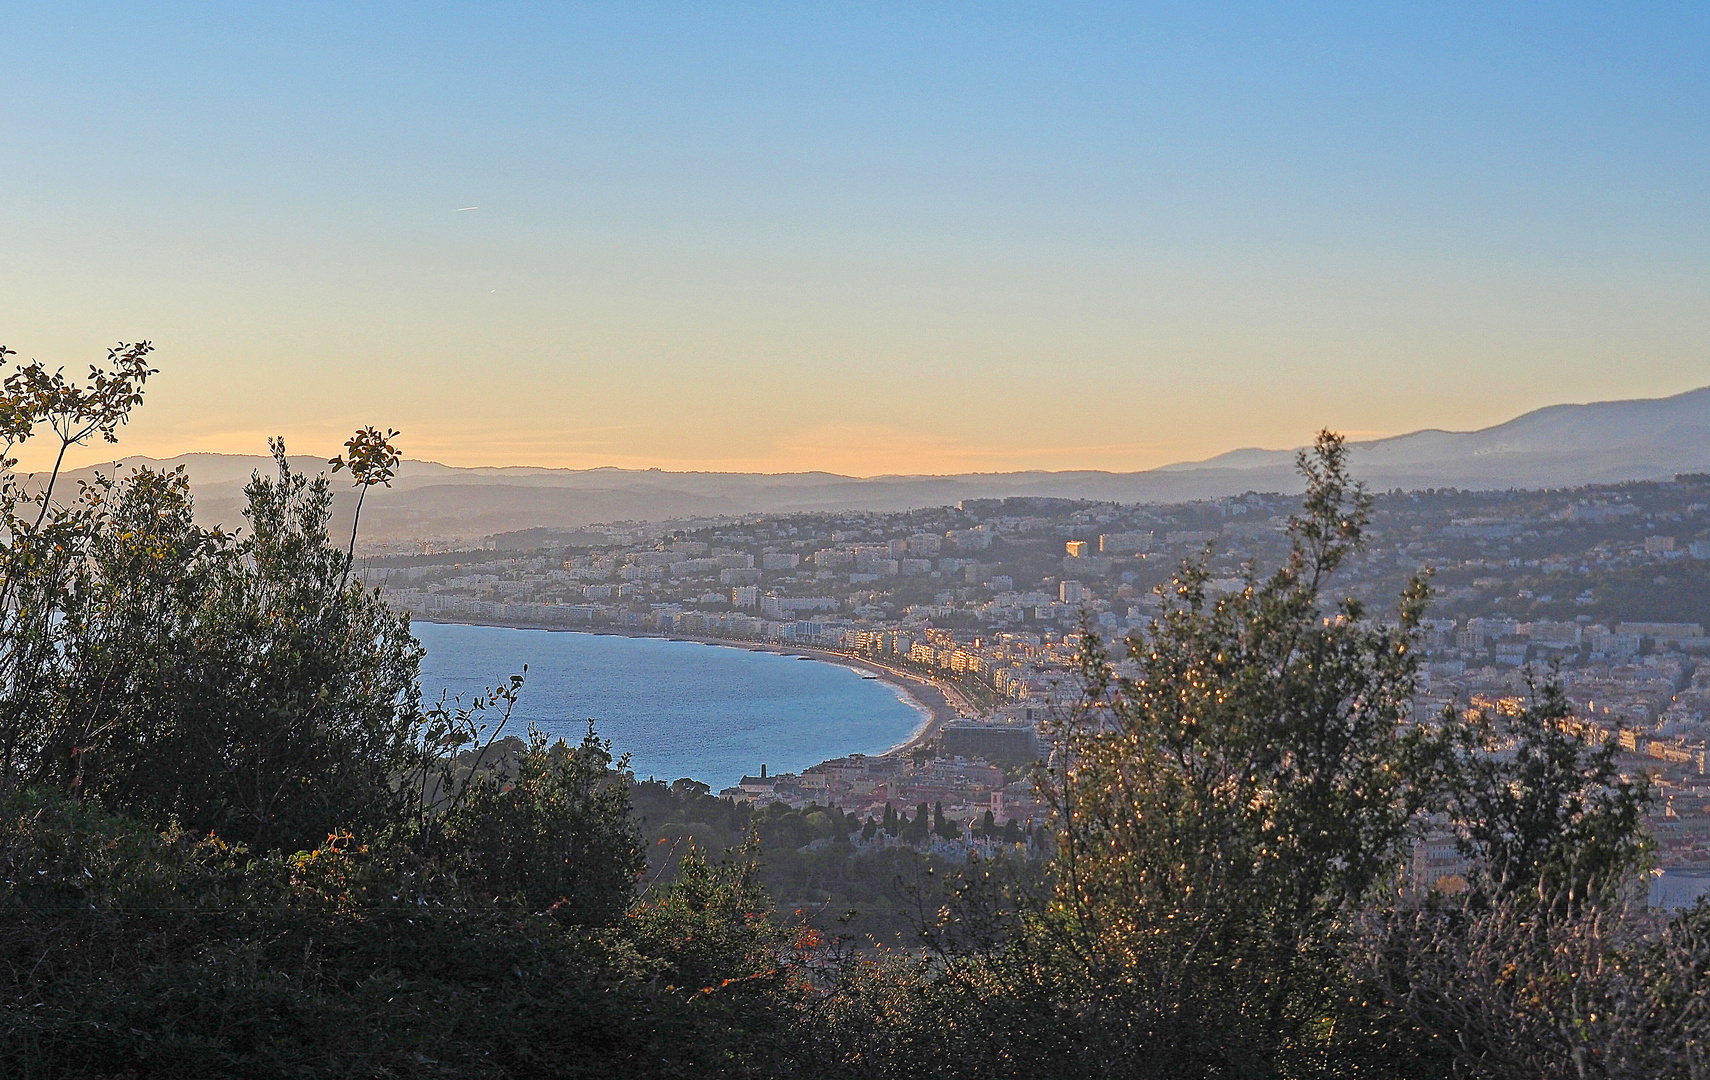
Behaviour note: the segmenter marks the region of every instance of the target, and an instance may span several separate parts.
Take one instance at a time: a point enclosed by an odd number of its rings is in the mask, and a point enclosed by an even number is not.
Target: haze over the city
[[[305,4],[275,9],[81,4],[9,10],[0,78],[0,343],[78,371],[116,340],[153,339],[161,372],[122,446],[128,454],[257,453],[278,433],[299,453],[330,453],[359,422],[401,427],[408,456],[454,464],[918,474],[1030,469],[1142,469],[1246,446],[1294,447],[1325,425],[1364,439],[1429,427],[1476,429],[1555,402],[1665,396],[1710,383],[1705,10],[1698,6],[1373,9],[1366,5],[1176,11],[1132,5],[871,7]]]

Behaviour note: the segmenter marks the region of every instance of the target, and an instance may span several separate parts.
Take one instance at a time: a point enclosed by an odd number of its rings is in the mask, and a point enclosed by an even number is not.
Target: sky
[[[296,452],[331,453],[358,424],[398,427],[405,455],[455,464],[886,473],[1145,468],[1246,446],[1298,446],[1326,425],[1355,437],[1487,426],[1548,403],[1668,395],[1710,383],[1710,8],[1698,4],[618,4],[0,3],[0,345],[78,371],[117,341],[153,340],[159,372],[120,446],[126,453],[261,452],[276,433]]]

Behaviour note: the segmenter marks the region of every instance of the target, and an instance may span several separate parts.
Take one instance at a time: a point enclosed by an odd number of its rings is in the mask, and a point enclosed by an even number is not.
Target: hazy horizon
[[[1160,11],[1126,6],[813,9],[298,5],[286,10],[149,9],[99,4],[18,10],[10,16],[0,135],[8,176],[0,197],[0,344],[76,371],[118,340],[153,339],[161,372],[118,449],[122,454],[261,453],[277,433],[299,454],[330,454],[357,424],[399,427],[407,456],[452,464],[891,475],[1070,469],[1134,471],[1250,447],[1297,447],[1323,426],[1363,439],[1424,429],[1477,430],[1552,403],[1666,396],[1710,383],[1707,13],[1703,8],[1374,10],[1366,6]]]
[[[634,472],[705,473],[737,473],[778,476],[823,473],[855,479],[874,479],[960,475],[991,475],[1031,472],[1092,472],[1131,473],[1178,465],[1191,465],[1242,452],[1275,453],[1303,449],[1310,443],[1304,442],[1290,446],[1228,446],[1199,458],[1170,461],[1138,469],[1102,469],[1094,466],[1034,467],[1023,466],[1010,469],[969,469],[958,472],[842,472],[818,468],[770,469],[707,469],[609,464],[581,465],[545,465],[528,462],[487,462],[453,463],[405,452],[405,461],[463,469],[596,471],[606,469]],[[157,461],[170,461],[197,455],[231,456],[263,459],[268,455],[261,450],[192,450],[158,453],[127,451],[123,438],[120,445],[77,447],[68,455],[67,468],[76,469],[95,467],[108,462],[142,458]],[[1417,434],[1477,435],[1529,414],[1522,413],[1481,429],[1459,429],[1440,425],[1394,433],[1337,432],[1355,445]],[[341,448],[286,444],[291,458],[321,459]],[[1699,390],[1710,390],[1709,385],[1651,399],[1623,399],[1601,402],[1554,402],[1544,406],[1622,404],[1635,401],[1662,401]],[[38,446],[33,454],[26,451],[25,458],[40,456],[44,451]],[[27,462],[24,471],[37,467]],[[45,468],[52,463],[43,461],[39,467]]]

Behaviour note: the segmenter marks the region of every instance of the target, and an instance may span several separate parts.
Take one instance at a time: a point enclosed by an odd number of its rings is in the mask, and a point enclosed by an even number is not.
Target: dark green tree
[[[110,348],[105,367],[91,367],[87,381],[76,382],[36,361],[12,370],[0,385],[0,577],[0,733],[0,791],[19,782],[40,782],[43,756],[69,752],[56,690],[67,668],[62,636],[71,627],[64,612],[75,574],[104,523],[100,511],[83,498],[61,499],[60,473],[69,449],[95,441],[117,442],[117,432],[142,399],[143,385],[156,371],[147,364],[153,347],[147,341]],[[53,438],[53,466],[47,474],[19,475],[17,451],[27,441],[44,435]],[[0,345],[0,367],[16,353]]]
[[[393,614],[372,590],[339,587],[345,562],[325,533],[331,498],[325,478],[311,481],[293,471],[275,442],[276,478],[255,477],[247,489],[249,531],[237,538],[195,525],[186,475],[144,471],[87,485],[80,501],[91,524],[82,559],[68,569],[57,629],[58,668],[44,694],[47,725],[21,775],[158,825],[171,821],[258,847],[311,848],[336,829],[354,829],[369,837],[404,820],[415,796],[396,781],[417,768],[421,717],[417,684],[420,651],[404,616]]]
[[[203,748],[198,760],[222,776],[218,799],[195,816],[210,827],[259,846],[310,846],[334,827],[371,832],[395,823],[414,795],[393,789],[393,780],[410,770],[420,751],[419,645],[410,633],[407,615],[395,614],[371,589],[340,587],[346,563],[326,535],[332,496],[325,476],[310,480],[290,468],[281,439],[272,443],[277,472],[273,478],[255,476],[246,490],[248,530],[222,565],[217,591],[201,615],[205,672],[188,704],[186,722]]]
[[[636,880],[644,864],[639,833],[631,814],[627,760],[614,758],[609,743],[598,738],[590,722],[588,733],[577,747],[549,740],[535,729],[513,775],[481,774],[472,779],[466,796],[447,812],[432,853],[467,885],[486,895],[516,900],[535,912],[548,911],[563,921],[579,925],[611,925],[619,922],[633,899]]]
[[[1647,774],[1623,777],[1615,759],[1620,747],[1613,739],[1596,746],[1585,739],[1557,680],[1532,685],[1527,707],[1511,713],[1473,712],[1445,717],[1445,738],[1450,747],[1447,810],[1464,852],[1473,859],[1476,888],[1523,898],[1562,915],[1587,902],[1608,901],[1626,887],[1642,867],[1651,843],[1642,826],[1649,799]]]
[[[1415,632],[1427,598],[1423,580],[1412,581],[1388,623],[1371,619],[1360,602],[1328,593],[1336,570],[1364,544],[1371,498],[1349,476],[1343,439],[1325,432],[1298,463],[1308,485],[1302,512],[1290,521],[1291,554],[1268,578],[1247,569],[1242,589],[1213,595],[1204,561],[1185,564],[1165,593],[1166,608],[1147,633],[1130,638],[1126,652],[1138,673],[1119,674],[1096,634],[1083,634],[1084,703],[1056,731],[1059,757],[1043,783],[1057,819],[1056,894],[1045,922],[1065,987],[1083,987],[1099,1062],[1151,1058],[1189,1074],[1308,1059],[1325,1051],[1321,1034],[1340,994],[1330,931],[1336,920],[1393,879],[1413,823],[1434,788],[1426,735],[1409,721],[1416,680]]]
[[[904,841],[915,844],[924,843],[929,834],[930,824],[930,810],[927,804],[923,802],[917,806],[914,818],[910,820],[906,819],[900,822],[899,834]]]
[[[948,840],[958,839],[960,835],[960,827],[956,822],[945,819],[942,801],[935,803],[933,809],[933,833]]]

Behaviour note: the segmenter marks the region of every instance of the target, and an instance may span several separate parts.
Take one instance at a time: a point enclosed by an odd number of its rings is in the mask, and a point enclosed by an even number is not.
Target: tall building
[[[1061,603],[1081,603],[1085,597],[1085,590],[1083,585],[1080,581],[1070,580],[1065,580],[1060,583],[1059,590],[1059,598]]]

